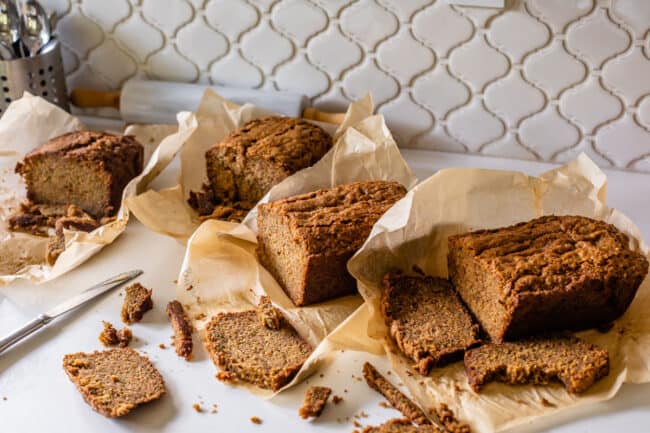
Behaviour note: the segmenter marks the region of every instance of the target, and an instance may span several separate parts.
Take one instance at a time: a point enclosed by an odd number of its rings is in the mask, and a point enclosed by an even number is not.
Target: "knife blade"
[[[97,284],[63,302],[46,312],[41,314],[23,326],[0,340],[0,353],[1,353],[19,341],[28,336],[49,323],[54,319],[86,303],[109,290],[120,286],[142,274],[143,270],[132,270],[134,271],[124,272]]]

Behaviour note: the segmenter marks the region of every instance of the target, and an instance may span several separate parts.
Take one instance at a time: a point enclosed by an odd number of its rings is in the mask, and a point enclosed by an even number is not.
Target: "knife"
[[[40,329],[51,322],[54,319],[86,303],[109,290],[120,286],[142,274],[143,270],[134,270],[128,272],[122,273],[91,287],[77,295],[58,305],[46,312],[38,315],[37,317],[26,324],[0,340],[0,353],[1,353],[16,343]]]

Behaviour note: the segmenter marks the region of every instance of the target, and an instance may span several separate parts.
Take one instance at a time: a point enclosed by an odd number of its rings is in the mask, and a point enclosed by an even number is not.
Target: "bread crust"
[[[272,274],[297,306],[307,305],[356,292],[356,281],[347,271],[347,261],[364,243],[376,221],[396,202],[406,194],[406,189],[397,182],[381,181],[367,181],[348,184],[307,193],[260,205],[258,216],[258,257],[267,270]]]
[[[123,189],[130,180],[142,172],[143,167],[144,147],[132,136],[125,136],[93,131],[77,131],[54,138],[28,153],[23,160],[17,164],[15,171],[24,178],[27,188],[27,197],[32,203],[55,205],[76,205],[96,218],[111,217],[118,211],[121,201]],[[53,185],[60,184],[69,177],[78,174],[56,169],[62,160],[73,164],[67,167],[85,167],[95,180],[99,180],[99,191],[94,191],[94,195],[102,197],[90,205],[85,197],[74,195],[66,197],[51,193]],[[39,161],[54,159],[47,173],[40,173],[42,169]]]
[[[642,254],[630,249],[628,237],[611,224],[580,216],[546,216],[505,228],[477,231],[448,237],[448,267],[450,277],[460,295],[493,341],[500,342],[538,333],[568,329],[576,330],[595,327],[611,322],[621,316],[628,308],[648,271],[648,261]]]

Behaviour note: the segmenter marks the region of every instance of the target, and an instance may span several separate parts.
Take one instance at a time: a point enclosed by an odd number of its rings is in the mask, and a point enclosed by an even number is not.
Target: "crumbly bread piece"
[[[192,355],[193,345],[192,334],[193,328],[186,314],[182,305],[176,300],[174,300],[169,302],[166,308],[166,312],[171,322],[174,333],[174,343],[176,354],[190,361]]]
[[[460,300],[453,287],[447,280],[426,276],[409,276],[397,273],[387,273],[383,279],[383,291],[381,303],[381,311],[389,330],[390,335],[404,355],[415,362],[415,367],[422,375],[427,375],[432,367],[441,365],[461,358],[464,351],[480,342],[479,334],[480,330]]]
[[[207,175],[217,203],[233,203],[238,201],[257,202],[275,185],[292,174],[317,162],[332,146],[332,137],[319,127],[302,119],[272,116],[253,120],[230,133],[220,142],[212,146],[206,153]]]
[[[418,425],[429,425],[431,422],[420,408],[376,370],[370,363],[366,362],[363,367],[363,375],[368,386],[375,390],[385,397],[392,406],[399,411],[412,422]]]
[[[471,429],[469,425],[461,422],[456,418],[454,412],[444,403],[440,403],[434,410],[436,415],[442,424],[449,433],[471,433]]]
[[[298,335],[294,328],[285,321],[279,330],[269,329],[261,323],[255,310],[221,313],[211,319],[206,328],[206,349],[214,363],[223,370],[221,377],[239,380],[253,384],[261,388],[277,391],[292,379],[312,352],[310,345]]]
[[[301,418],[306,419],[310,417],[316,418],[320,416],[332,391],[332,389],[328,387],[316,386],[312,386],[306,392],[303,403],[299,410],[299,414]]]
[[[407,419],[392,419],[378,426],[367,426],[363,428],[362,433],[448,433],[434,425],[424,425],[418,426],[414,425]]]
[[[225,201],[217,199],[210,184],[203,184],[201,191],[190,191],[188,200],[188,204],[198,213],[200,222],[210,219],[215,219],[236,222],[241,222],[247,214],[255,205],[255,203],[240,200],[236,201]]]
[[[379,181],[367,181],[338,186],[292,197],[259,206],[258,218],[258,242],[257,251],[260,261],[279,283],[297,306],[307,305],[356,292],[356,282],[347,270],[347,262],[362,245],[377,220],[397,201],[405,195],[406,189],[397,182]]]
[[[166,392],[162,376],[146,357],[129,348],[123,348],[87,353],[76,353],[65,355],[63,362],[63,368],[88,404],[101,414],[107,417],[118,417],[126,414],[139,405],[158,399]]]
[[[128,346],[132,339],[132,333],[130,329],[126,327],[118,331],[110,322],[103,321],[103,329],[99,336],[99,341],[105,346],[115,346],[124,347]]]
[[[609,360],[608,351],[571,335],[554,335],[552,336],[539,336],[515,342],[509,342],[497,344],[493,343],[484,345],[466,352],[464,361],[466,373],[471,386],[477,393],[487,382],[496,381],[512,384],[547,384],[554,381],[562,382],[569,393],[582,393],[592,386],[595,382],[609,374]]]
[[[538,333],[557,330],[590,328],[614,321],[626,311],[648,271],[648,261],[643,255],[630,249],[628,237],[611,224],[580,216],[546,216],[505,228],[479,231],[448,237],[449,250],[448,261],[450,277],[461,297],[493,341],[500,342]]]
[[[261,296],[256,310],[259,319],[263,326],[275,330],[279,330],[282,326],[284,322],[284,318],[281,312],[275,307],[273,305],[269,297],[267,296]]]
[[[122,136],[105,133],[88,131],[78,131],[57,137],[28,153],[22,162],[17,164],[16,171],[24,178],[27,188],[27,198],[34,203],[53,205],[65,205],[74,204],[96,218],[100,218],[114,215],[119,208],[123,189],[129,181],[140,173],[143,167],[143,146],[131,136]]]
[[[152,290],[146,288],[139,283],[136,282],[126,287],[124,300],[121,310],[121,318],[124,323],[131,324],[140,321],[145,313],[153,308]]]

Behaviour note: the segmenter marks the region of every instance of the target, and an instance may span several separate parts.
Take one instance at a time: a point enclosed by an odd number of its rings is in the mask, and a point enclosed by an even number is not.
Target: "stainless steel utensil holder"
[[[11,102],[22,97],[25,91],[43,98],[67,111],[70,110],[59,40],[52,40],[50,46],[46,46],[44,52],[33,57],[26,57],[0,61],[0,115],[4,112]]]

